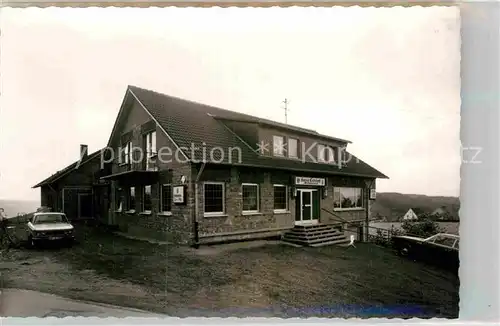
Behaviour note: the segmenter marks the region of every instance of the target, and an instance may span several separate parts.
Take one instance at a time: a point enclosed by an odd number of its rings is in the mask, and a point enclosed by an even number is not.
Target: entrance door
[[[318,222],[317,209],[319,207],[315,207],[319,204],[314,200],[318,194],[316,189],[297,189],[296,204],[296,218],[295,224],[301,225],[306,224],[315,224]]]
[[[93,210],[92,203],[92,194],[88,193],[84,193],[86,194],[78,194],[78,218],[91,218],[93,214],[92,215]]]

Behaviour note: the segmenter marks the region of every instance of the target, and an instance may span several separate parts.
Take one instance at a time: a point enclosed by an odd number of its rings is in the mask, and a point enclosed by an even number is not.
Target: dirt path
[[[20,288],[56,294],[75,299],[80,299],[134,307],[139,302],[143,302],[145,307],[149,307],[157,301],[155,297],[159,293],[152,293],[148,288],[125,281],[106,277],[90,269],[76,270],[72,265],[56,260],[52,252],[37,252],[14,249],[6,253],[0,266],[3,288]]]
[[[450,318],[458,315],[459,279],[448,272],[400,258],[389,250],[368,244],[359,244],[355,250],[336,247],[310,248],[299,248],[277,245],[257,247],[240,245],[208,247],[197,250],[155,244],[118,237],[106,232],[97,233],[89,229],[82,237],[80,243],[71,248],[52,250],[14,249],[0,259],[2,287],[29,289],[70,298],[141,309],[179,317],[198,316],[320,317],[398,316],[441,317]]]
[[[92,303],[74,300],[50,294],[34,291],[15,289],[4,289],[2,292],[2,303],[0,307],[0,316],[9,317],[37,317],[41,318],[46,317],[119,317],[151,317],[162,318],[166,316],[159,315],[144,311],[108,305]]]

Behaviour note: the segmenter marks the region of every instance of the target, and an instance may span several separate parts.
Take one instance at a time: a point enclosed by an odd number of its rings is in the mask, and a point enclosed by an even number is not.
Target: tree
[[[403,229],[406,234],[425,238],[434,235],[438,233],[443,233],[446,231],[440,227],[438,223],[432,219],[432,215],[428,213],[424,213],[417,221],[405,221],[401,224],[401,228]]]

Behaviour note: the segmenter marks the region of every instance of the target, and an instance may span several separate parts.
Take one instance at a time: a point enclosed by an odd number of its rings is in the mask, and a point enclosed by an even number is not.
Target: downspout
[[[198,228],[199,224],[198,219],[199,214],[198,197],[198,184],[201,176],[204,170],[206,164],[207,163],[203,162],[195,180],[195,186],[194,184],[195,190],[195,205],[193,222],[194,244],[195,249],[199,248],[199,232]]]
[[[374,179],[369,182],[366,193],[366,207],[365,226],[365,233],[363,237],[365,239],[362,239],[366,242],[368,241],[369,227],[369,215],[370,203],[369,205],[370,197],[370,191],[373,186],[375,179]]]
[[[64,213],[65,213],[64,210],[64,201],[65,195],[64,197],[65,193],[64,194],[65,189],[64,186],[62,190],[61,201],[61,212]]]

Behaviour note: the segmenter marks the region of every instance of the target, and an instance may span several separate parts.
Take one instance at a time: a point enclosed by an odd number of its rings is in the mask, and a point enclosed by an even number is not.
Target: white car
[[[36,212],[27,224],[28,230],[28,241],[30,245],[34,247],[41,242],[48,241],[63,241],[70,245],[74,242],[74,227],[68,220],[64,213],[54,212]]]

